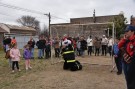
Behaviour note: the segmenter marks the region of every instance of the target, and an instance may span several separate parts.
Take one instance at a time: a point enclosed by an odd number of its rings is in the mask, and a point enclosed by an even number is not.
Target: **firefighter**
[[[121,39],[118,45],[119,49],[123,52],[123,63],[122,61],[125,77],[127,85],[127,89],[135,89],[135,26],[131,25],[129,25],[125,30],[125,35],[123,39]]]
[[[79,61],[76,61],[75,58],[74,49],[72,45],[70,40],[66,39],[65,39],[62,44],[63,45],[62,50],[63,57],[65,62],[64,63],[63,68],[64,70],[68,70],[68,69],[72,71],[81,70],[82,68],[82,66]]]

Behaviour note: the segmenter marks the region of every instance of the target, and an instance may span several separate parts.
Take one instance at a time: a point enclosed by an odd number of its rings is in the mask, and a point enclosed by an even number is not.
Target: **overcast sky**
[[[0,3],[4,3],[9,5],[13,5],[19,7],[24,8],[41,12],[46,14],[50,12],[53,17],[52,18],[51,23],[65,23],[70,21],[70,18],[86,17],[90,17],[93,16],[93,11],[95,8],[96,14],[96,16],[113,15],[119,14],[122,10],[123,11],[125,16],[128,20],[129,21],[130,16],[133,15],[135,16],[135,0],[0,0]],[[24,11],[16,10],[5,7],[4,7],[0,5],[0,23],[17,24],[16,19],[22,16],[23,15],[30,15],[36,17],[41,23],[41,25],[46,24],[46,25],[48,24],[48,20],[47,16],[37,14],[33,13],[29,13]]]

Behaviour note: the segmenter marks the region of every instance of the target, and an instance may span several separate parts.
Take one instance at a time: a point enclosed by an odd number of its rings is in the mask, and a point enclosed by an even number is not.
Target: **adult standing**
[[[30,49],[31,55],[31,59],[34,59],[34,50],[35,42],[33,38],[31,36],[30,39],[28,42]]]
[[[99,56],[101,44],[100,38],[99,40],[98,37],[95,37],[94,43],[95,51],[95,56]]]
[[[42,38],[41,36],[39,39],[39,41],[37,41],[36,45],[38,48],[38,59],[42,59],[43,57],[43,52],[45,45],[45,43],[43,39]]]
[[[6,46],[5,47],[7,51],[9,48],[10,43],[11,45],[11,40],[12,40],[9,35],[8,38],[5,39],[5,42]]]
[[[56,37],[54,41],[54,45],[55,53],[55,57],[59,57],[60,52],[60,48],[59,43],[60,42],[58,37]]]
[[[91,37],[92,36],[88,37],[87,41],[88,51],[88,55],[90,55],[91,56],[93,44],[93,41]]]
[[[77,43],[77,55],[80,56],[81,56],[81,48],[80,50],[81,47],[80,38],[78,38]]]
[[[11,41],[12,46],[13,45],[18,43],[17,42],[14,36]]]
[[[102,45],[102,56],[106,55],[104,56],[106,56],[107,52],[107,48],[108,40],[105,35],[103,35],[101,43]]]
[[[45,51],[45,55],[46,53],[45,58],[47,59],[51,57],[51,42],[49,38],[48,39],[46,42]]]
[[[120,41],[118,45],[118,47],[122,50],[123,54],[123,63],[125,76],[127,84],[127,89],[135,89],[135,26],[130,25],[126,27],[125,32],[124,38],[121,40]]]
[[[117,70],[117,75],[123,74],[122,73],[122,64],[121,60],[122,62],[121,57],[121,52],[118,47],[118,44],[119,40],[117,39],[115,39],[115,42],[113,46],[113,51],[112,51],[115,61],[116,65],[118,72]]]
[[[81,56],[84,57],[84,53],[86,49],[87,51],[87,43],[83,36],[81,36],[81,40],[80,41],[81,45],[80,48],[81,52]]]

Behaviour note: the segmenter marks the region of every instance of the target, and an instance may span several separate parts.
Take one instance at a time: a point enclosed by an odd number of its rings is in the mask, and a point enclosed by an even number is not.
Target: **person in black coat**
[[[39,39],[39,41],[37,41],[36,45],[38,48],[38,58],[41,59],[43,58],[43,51],[45,46],[45,42],[42,38],[41,36]]]
[[[5,50],[6,52],[9,48],[10,43],[11,45],[11,40],[10,36],[3,41],[3,42],[5,46]]]
[[[80,44],[81,42],[80,48],[81,52],[81,56],[84,57],[84,53],[86,49],[87,51],[87,43],[83,36],[81,38]]]
[[[31,59],[34,59],[34,50],[35,42],[33,38],[31,37],[29,42],[28,40],[29,48],[30,46],[31,55]]]

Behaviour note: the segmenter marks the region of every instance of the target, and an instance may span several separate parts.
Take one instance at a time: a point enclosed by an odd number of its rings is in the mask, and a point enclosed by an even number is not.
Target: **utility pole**
[[[50,26],[51,18],[50,11],[48,15],[49,19],[49,38],[50,36]]]
[[[49,20],[49,24],[48,29],[49,30],[48,34],[50,38],[50,28],[51,16],[49,11],[49,14],[43,14],[47,16],[48,16]]]

